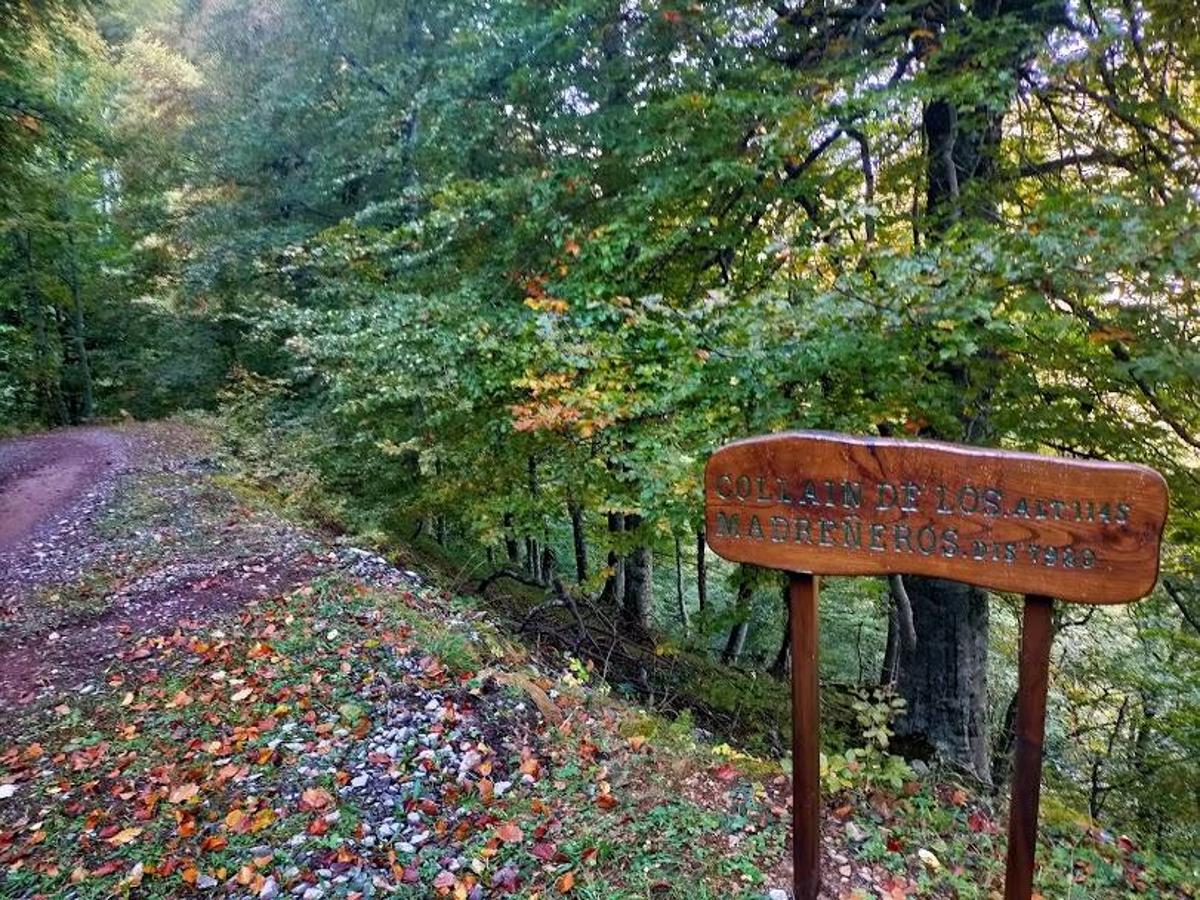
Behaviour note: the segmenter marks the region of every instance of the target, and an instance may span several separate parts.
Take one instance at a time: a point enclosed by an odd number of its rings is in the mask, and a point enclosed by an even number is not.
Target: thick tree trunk
[[[582,504],[572,501],[568,506],[571,523],[577,583],[581,584],[586,581],[588,568],[587,551],[584,529],[584,516]]]
[[[702,614],[707,609],[707,572],[706,549],[706,535],[703,527],[697,533],[696,557],[697,579],[697,594],[698,608]]]
[[[989,747],[986,712],[986,689],[988,630],[988,597],[985,591],[941,579],[906,579],[917,646],[904,639],[907,621],[898,596],[892,602],[899,613],[894,624],[898,669],[897,686],[909,709],[898,723],[897,733],[923,739],[948,760],[990,782]],[[955,220],[967,218],[983,221],[994,217],[996,159],[1006,101],[1002,99],[989,106],[958,107],[954,96],[936,97],[926,104],[922,119],[926,149],[926,217],[934,243]],[[963,389],[963,396],[985,397],[989,377],[987,351],[969,358],[929,362]],[[987,439],[986,402],[964,400],[961,434],[932,436],[976,442]],[[936,76],[955,78],[959,67],[973,63],[970,49],[938,57]],[[1009,47],[1009,56],[995,68],[1015,67],[1024,56],[1020,47]],[[1001,12],[1000,4],[979,9],[981,16],[990,18]],[[949,28],[961,11],[947,12]],[[1032,16],[1033,3],[1015,12]]]
[[[989,746],[987,726],[987,690],[988,596],[985,591],[967,585],[935,579],[911,578],[905,580],[919,642],[911,649],[900,640],[898,690],[908,703],[905,715],[896,722],[897,735],[924,739],[944,757],[968,770],[984,782],[990,781]]]
[[[650,631],[650,621],[653,608],[652,555],[651,549],[643,544],[639,544],[628,555],[625,560],[625,583],[622,607],[624,619],[631,625],[643,631]],[[635,531],[641,524],[641,516],[634,514],[625,514],[625,531],[630,532]]]

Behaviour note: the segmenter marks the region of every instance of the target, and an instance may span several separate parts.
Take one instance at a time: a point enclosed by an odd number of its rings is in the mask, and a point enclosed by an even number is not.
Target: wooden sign
[[[727,559],[794,571],[852,575],[895,573],[944,577],[998,590],[1041,593],[1081,603],[1122,603],[1145,595],[1156,584],[1160,542],[1167,511],[1167,488],[1160,474],[1142,466],[1072,460],[919,441],[856,438],[822,433],[792,433],[738,441],[719,450],[709,460],[705,480],[708,540],[714,551]]]
[[[1160,474],[1143,466],[1074,460],[929,442],[863,438],[816,432],[796,432],[737,441],[715,452],[705,469],[706,531],[709,546],[725,559],[790,571],[793,723],[793,850],[796,900],[815,900],[819,892],[819,769],[818,574],[908,574],[940,577],[1000,590],[1026,593],[1021,632],[1015,762],[1010,813],[1005,900],[1029,900],[1032,891],[1054,598],[1093,604],[1128,602],[1149,594],[1157,580],[1161,537],[1169,504],[1166,485]]]

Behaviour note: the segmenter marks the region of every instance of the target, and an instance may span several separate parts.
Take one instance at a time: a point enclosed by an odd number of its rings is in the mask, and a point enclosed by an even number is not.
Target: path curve
[[[0,572],[17,571],[13,561],[25,553],[32,542],[49,537],[62,519],[72,517],[74,509],[91,487],[120,471],[127,462],[126,443],[120,435],[108,429],[86,428],[56,431],[0,442]]]

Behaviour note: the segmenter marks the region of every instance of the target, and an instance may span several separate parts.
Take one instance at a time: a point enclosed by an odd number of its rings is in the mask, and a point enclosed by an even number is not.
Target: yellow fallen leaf
[[[108,839],[108,843],[113,846],[122,846],[130,843],[135,840],[144,830],[139,827],[127,827]]]

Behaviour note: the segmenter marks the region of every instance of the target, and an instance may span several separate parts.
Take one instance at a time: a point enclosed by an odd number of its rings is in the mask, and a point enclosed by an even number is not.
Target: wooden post
[[[820,884],[820,830],[821,818],[819,744],[818,581],[812,574],[789,573],[789,598],[791,606],[793,778],[793,840],[794,896],[797,900],[817,900]]]
[[[1016,720],[1016,749],[1010,808],[1005,893],[1005,900],[1027,900],[1031,897],[1035,862],[1050,654],[1053,635],[1052,618],[1053,598],[1030,594],[1025,600],[1022,622],[1019,664],[1018,705]]]

